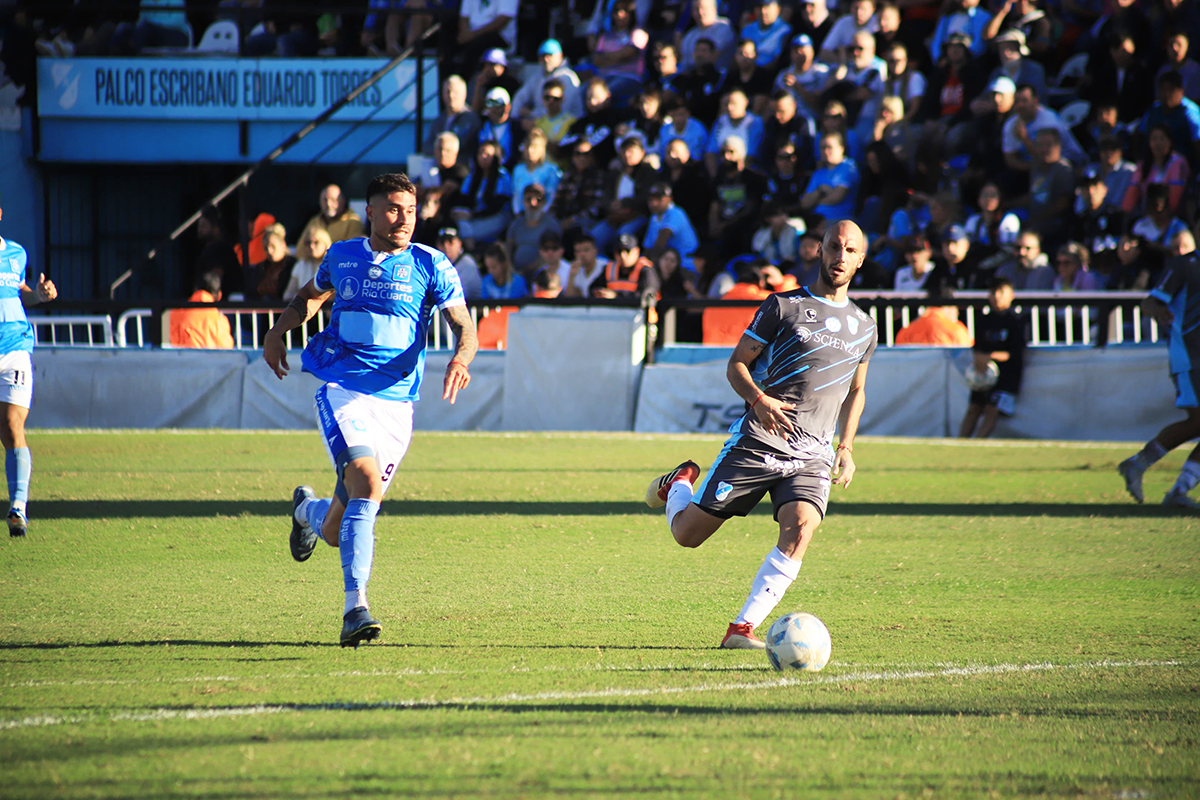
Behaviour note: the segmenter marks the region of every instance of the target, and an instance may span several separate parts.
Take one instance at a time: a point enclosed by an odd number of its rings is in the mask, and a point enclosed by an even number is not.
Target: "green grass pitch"
[[[648,480],[690,456],[706,467],[720,450],[718,437],[599,435],[418,434],[379,517],[370,599],[384,630],[379,642],[354,650],[337,647],[343,591],[338,554],[323,544],[304,565],[291,561],[287,541],[291,489],[304,482],[328,493],[331,473],[317,433],[52,433],[35,431],[30,536],[0,543],[0,798],[584,798],[888,798],[1001,797],[1180,798],[1200,796],[1200,667],[1198,581],[1200,517],[1157,506],[1183,459],[1177,452],[1147,474],[1147,506],[1130,502],[1114,467],[1133,445],[871,441],[856,446],[859,472],[850,490],[837,489],[795,585],[773,617],[801,608],[820,615],[833,633],[833,661],[819,675],[775,673],[762,653],[715,650],[777,533],[768,507],[730,522],[699,550],[680,549],[641,499]]]

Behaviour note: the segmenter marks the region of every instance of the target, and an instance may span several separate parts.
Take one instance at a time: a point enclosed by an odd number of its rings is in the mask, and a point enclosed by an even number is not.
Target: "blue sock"
[[[321,539],[325,541],[322,531],[323,524],[328,510],[331,504],[331,499],[327,498],[323,499],[316,499],[310,500],[304,510],[307,523],[312,530],[316,532]],[[333,546],[331,542],[329,546]]]
[[[28,447],[6,450],[6,473],[10,498],[10,505],[19,504],[23,507],[27,502],[29,484],[31,472],[31,454]]]
[[[368,499],[350,499],[343,515],[340,530],[339,543],[344,579],[344,588],[347,593],[357,593],[360,597],[364,597],[373,559],[374,537],[373,527],[380,505]]]

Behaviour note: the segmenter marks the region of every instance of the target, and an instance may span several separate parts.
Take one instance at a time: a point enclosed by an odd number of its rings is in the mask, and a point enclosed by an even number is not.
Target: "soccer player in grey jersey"
[[[1169,369],[1176,388],[1176,406],[1186,412],[1186,418],[1166,426],[1138,453],[1120,463],[1117,469],[1125,480],[1127,490],[1139,504],[1143,502],[1143,476],[1145,471],[1172,450],[1200,436],[1200,255],[1193,252],[1168,259],[1159,282],[1142,304],[1143,311],[1168,330]],[[1196,509],[1200,505],[1188,495],[1200,480],[1200,444],[1187,457],[1176,481],[1162,501],[1164,505]]]
[[[727,367],[727,380],[746,403],[746,412],[730,429],[732,435],[700,485],[692,488],[701,470],[690,460],[650,483],[645,500],[653,508],[664,506],[673,537],[682,547],[700,547],[731,515],[746,516],[769,491],[779,526],[778,544],[765,558],[741,612],[728,629],[720,647],[731,649],[761,649],[766,645],[752,633],[772,611],[796,577],[805,551],[825,513],[831,483],[848,487],[856,470],[851,450],[864,405],[867,364],[878,342],[875,322],[847,298],[848,286],[865,259],[866,239],[858,226],[849,220],[832,224],[822,241],[820,277],[812,286],[766,298],[736,347]],[[837,427],[842,434],[835,450],[831,442]]]

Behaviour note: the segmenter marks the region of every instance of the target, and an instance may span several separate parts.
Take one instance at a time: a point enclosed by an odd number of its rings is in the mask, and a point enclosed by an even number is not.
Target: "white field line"
[[[617,439],[629,441],[724,441],[729,435],[722,433],[658,433],[565,431],[532,432],[511,431],[433,431],[416,431],[417,436],[436,438],[560,439]],[[1126,449],[1137,442],[1125,441],[1096,441],[973,439],[876,436],[857,436],[856,442],[902,445],[983,448],[1033,448]],[[105,429],[81,428],[43,429],[30,428],[29,432],[41,435],[117,434],[121,435],[156,434],[183,435],[224,435],[261,434],[291,436],[312,436],[316,431],[315,427],[311,429],[282,430],[278,429]]]
[[[893,682],[934,678],[1046,672],[1070,670],[1168,667],[1183,666],[1179,661],[1106,661],[1058,665],[1050,663],[1015,665],[967,666],[930,670],[871,672],[854,672],[841,675],[782,677],[767,681],[736,683],[710,683],[693,686],[633,689],[619,688],[574,692],[544,692],[525,694],[516,693],[487,697],[422,698],[364,703],[287,704],[185,709],[168,708],[118,711],[107,715],[89,715],[61,716],[41,715],[0,722],[0,730],[102,722],[141,722],[177,719],[208,719],[303,712],[394,710],[425,708],[505,705],[535,702],[610,699],[761,690],[795,686],[867,682]]]

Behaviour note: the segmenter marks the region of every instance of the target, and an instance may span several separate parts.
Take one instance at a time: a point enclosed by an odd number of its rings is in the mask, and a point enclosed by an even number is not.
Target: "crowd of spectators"
[[[523,18],[515,0],[361,0],[350,2],[142,0],[141,10],[95,12],[89,0],[42,6],[36,49],[52,54],[123,53],[178,43],[185,25],[191,42],[198,19],[237,19],[243,54],[392,54],[416,40],[435,18],[443,20],[441,111],[423,138],[431,167],[419,180],[419,241],[444,249],[460,269],[469,296],[507,300],[536,292],[605,297],[655,292],[664,297],[716,298],[741,285],[774,289],[814,279],[819,240],[829,219],[854,218],[870,236],[869,260],[851,288],[924,290],[930,280],[952,289],[986,289],[1003,277],[1018,291],[1141,290],[1151,286],[1167,257],[1193,247],[1200,172],[1200,67],[1189,52],[1200,31],[1200,4],[1186,0],[669,0],[603,0],[537,4],[537,19]],[[237,251],[222,267],[245,294],[268,299],[288,295],[329,243],[361,232],[361,221],[323,194],[320,212],[288,249],[286,232],[274,221],[255,220],[248,266]]]

